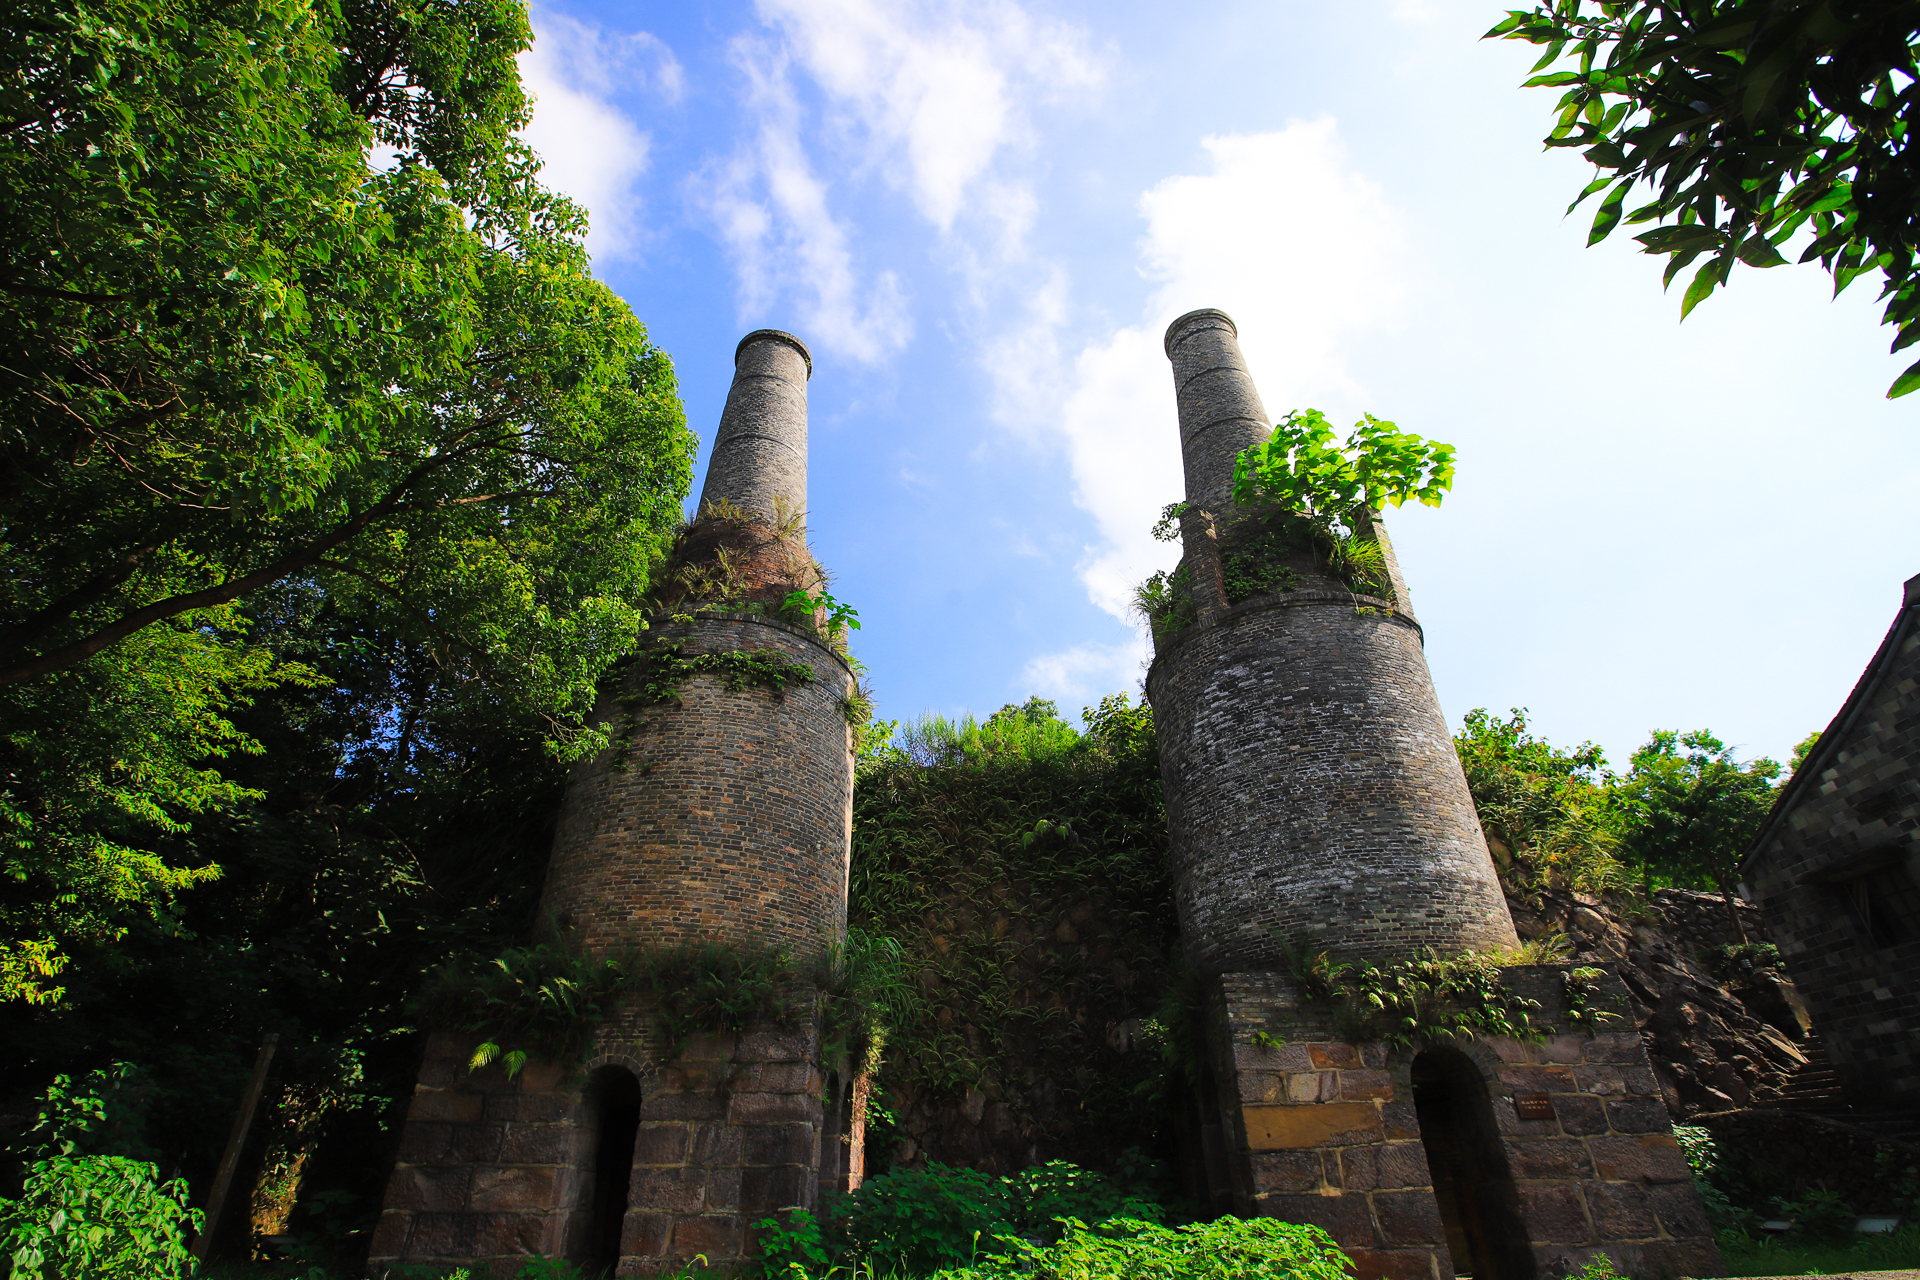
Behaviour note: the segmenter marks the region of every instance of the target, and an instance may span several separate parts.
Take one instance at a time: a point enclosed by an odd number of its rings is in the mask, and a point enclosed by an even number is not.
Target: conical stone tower
[[[1358,598],[1307,552],[1296,566],[1301,589],[1252,597],[1229,607],[1222,581],[1219,538],[1233,536],[1232,478],[1235,458],[1273,431],[1225,313],[1208,309],[1183,316],[1169,328],[1165,344],[1174,372],[1186,485],[1186,554],[1198,621],[1163,644],[1149,676],[1168,804],[1180,914],[1189,960],[1212,972],[1278,967],[1283,941],[1375,960],[1400,959],[1426,948],[1449,954],[1518,944],[1503,896],[1424,658],[1422,634],[1378,516],[1368,522],[1388,561],[1396,599]]]
[[[1356,512],[1355,524],[1383,553],[1376,594],[1358,595],[1308,546],[1262,553],[1285,559],[1282,590],[1245,592],[1246,574],[1226,574],[1258,525],[1231,502],[1234,458],[1272,433],[1228,316],[1208,309],[1175,319],[1164,342],[1174,375],[1186,485],[1181,579],[1192,598],[1182,626],[1160,626],[1147,686],[1158,734],[1183,947],[1190,964],[1210,978],[1209,1077],[1197,1118],[1213,1208],[1323,1226],[1352,1256],[1361,1278],[1527,1280],[1565,1274],[1602,1249],[1632,1275],[1716,1275],[1722,1266],[1621,985],[1610,976],[1571,978],[1565,966],[1507,967],[1499,984],[1536,1004],[1537,1040],[1415,1031],[1392,1049],[1301,990],[1288,951],[1382,964],[1513,948],[1518,940],[1423,656],[1422,631],[1377,513]]]
[[[862,1136],[849,1064],[821,1061],[821,1029],[811,976],[845,932],[852,784],[851,669],[829,635],[782,607],[791,592],[816,588],[821,574],[806,549],[808,349],[794,335],[762,329],[743,338],[695,521],[677,544],[639,657],[607,682],[595,718],[610,731],[612,747],[575,767],[566,792],[542,901],[547,930],[594,956],[685,954],[704,946],[749,960],[784,951],[793,975],[782,998],[787,1015],[731,1035],[697,1034],[680,1046],[667,1043],[646,1000],[636,998],[600,1026],[582,1061],[532,1063],[511,1079],[499,1067],[469,1073],[472,1036],[434,1035],[409,1113],[370,1263],[429,1262],[513,1275],[529,1255],[562,1257],[621,1276],[678,1271],[696,1257],[720,1272],[742,1266],[752,1251],[750,1224],[782,1208],[814,1206],[821,1188],[857,1186]]]

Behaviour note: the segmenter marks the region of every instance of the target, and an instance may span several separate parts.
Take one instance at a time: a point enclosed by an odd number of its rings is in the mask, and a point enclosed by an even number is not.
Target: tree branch
[[[131,301],[133,295],[118,295],[83,293],[32,285],[0,278],[0,290],[23,296],[96,303]]]
[[[144,627],[180,613],[228,603],[253,590],[317,564],[329,552],[349,541],[374,523],[409,506],[401,498],[428,475],[453,461],[445,455],[423,461],[379,503],[337,524],[330,532],[260,569],[200,591],[179,594],[136,609],[91,634],[44,655],[0,668],[0,687],[56,672],[84,661]]]
[[[78,588],[7,629],[3,650],[10,651],[23,647],[34,637],[42,634],[58,622],[100,599],[131,576],[159,544],[155,543],[135,548],[122,554],[114,566]]]

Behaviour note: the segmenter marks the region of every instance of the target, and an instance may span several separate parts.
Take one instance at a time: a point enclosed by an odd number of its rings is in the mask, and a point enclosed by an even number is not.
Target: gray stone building
[[[1869,1110],[1920,1106],[1920,579],[1919,575],[1906,581],[1900,609],[1875,655],[1817,744],[1786,785],[1742,866],[1743,879],[1811,1012],[1813,1022],[1851,1104]]]

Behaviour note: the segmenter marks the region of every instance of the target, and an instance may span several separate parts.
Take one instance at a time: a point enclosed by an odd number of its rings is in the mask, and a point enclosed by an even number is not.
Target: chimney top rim
[[[1237,326],[1229,315],[1218,308],[1201,308],[1186,313],[1178,317],[1168,326],[1163,341],[1163,349],[1171,359],[1171,346],[1175,335],[1193,321],[1203,317],[1217,317],[1224,321],[1237,338]]]
[[[759,341],[776,341],[791,346],[801,355],[806,365],[809,381],[813,370],[810,350],[800,338],[785,331],[768,328],[753,331],[745,335],[736,347],[735,359],[737,367],[740,356],[749,344]]]

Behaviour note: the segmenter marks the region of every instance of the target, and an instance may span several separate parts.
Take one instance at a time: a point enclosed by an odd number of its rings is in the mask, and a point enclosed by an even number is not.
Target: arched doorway
[[[585,1091],[593,1145],[593,1174],[586,1236],[586,1263],[590,1273],[612,1275],[619,1262],[641,1106],[641,1089],[636,1075],[623,1066],[605,1066],[590,1074]]]
[[[1419,1053],[1412,1062],[1412,1086],[1419,1126],[1456,1274],[1480,1280],[1534,1280],[1536,1268],[1519,1207],[1517,1192],[1500,1138],[1485,1080],[1471,1058],[1455,1047],[1437,1046]]]

